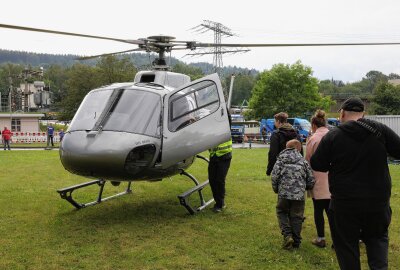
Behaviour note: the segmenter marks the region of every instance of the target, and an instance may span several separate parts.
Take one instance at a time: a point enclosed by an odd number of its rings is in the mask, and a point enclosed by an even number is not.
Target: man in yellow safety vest
[[[210,160],[208,168],[208,173],[209,181],[212,191],[215,202],[213,209],[213,211],[217,213],[222,211],[225,207],[225,181],[230,165],[232,157],[232,139],[226,142],[221,144],[214,148],[209,150],[210,154]]]

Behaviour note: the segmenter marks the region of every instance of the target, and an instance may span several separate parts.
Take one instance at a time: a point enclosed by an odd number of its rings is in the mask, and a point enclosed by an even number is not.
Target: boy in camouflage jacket
[[[294,139],[287,142],[286,147],[279,155],[277,161],[274,166],[272,172],[272,185],[274,192],[278,194],[278,200],[276,208],[278,220],[282,235],[284,236],[283,248],[288,250],[299,247],[301,242],[301,233],[303,218],[305,203],[305,191],[313,188],[315,182],[312,171],[310,166],[300,153],[302,146],[298,140]]]

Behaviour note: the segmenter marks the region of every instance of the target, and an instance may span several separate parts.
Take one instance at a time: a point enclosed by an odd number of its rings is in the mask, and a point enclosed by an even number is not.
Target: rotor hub
[[[157,36],[152,36],[148,37],[148,39],[153,41],[160,42],[165,42],[167,43],[173,40],[175,40],[175,37],[162,35],[155,35]]]

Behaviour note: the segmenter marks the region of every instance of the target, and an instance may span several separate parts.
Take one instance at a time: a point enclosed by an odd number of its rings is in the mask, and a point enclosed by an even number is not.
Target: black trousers
[[[278,202],[276,208],[277,215],[281,232],[284,237],[291,236],[294,241],[294,245],[299,246],[301,242],[301,234],[303,218],[304,211],[305,205],[305,201],[291,200],[280,198],[278,198]]]
[[[225,204],[224,200],[225,196],[225,183],[227,174],[231,163],[231,159],[225,159],[211,158],[209,164],[208,168],[208,172],[209,182],[212,190],[214,201],[215,199],[216,206],[222,208]]]
[[[324,210],[327,216],[328,216],[329,205],[330,203],[330,199],[313,199],[314,213],[314,221],[316,226],[317,234],[318,237],[325,237],[325,227]]]
[[[9,151],[10,149],[10,140],[5,140],[3,139],[4,146],[4,150],[6,150],[7,146]]]
[[[54,147],[53,136],[53,135],[48,135],[47,144],[48,147],[51,142],[52,147],[53,145]]]
[[[391,221],[391,208],[388,206],[382,209],[376,210],[371,210],[367,207],[364,209],[358,209],[356,210],[343,207],[335,207],[329,209],[330,221],[332,224],[331,228],[332,236],[339,265],[341,270],[357,270],[361,269],[360,262],[359,239],[363,240],[366,246],[368,260],[368,264],[371,270],[384,270],[388,269],[388,227]]]

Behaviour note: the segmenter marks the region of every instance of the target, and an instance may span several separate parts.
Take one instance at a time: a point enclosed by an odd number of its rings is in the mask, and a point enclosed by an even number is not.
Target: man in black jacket
[[[390,199],[391,189],[391,180],[387,160],[387,154],[400,159],[400,137],[389,128],[381,123],[363,118],[364,112],[364,105],[360,98],[350,98],[342,104],[340,112],[341,125],[324,136],[311,159],[311,167],[316,171],[329,172],[329,186],[332,198],[330,208],[330,220],[334,245],[339,264],[341,269],[355,270],[360,269],[359,239],[362,239],[366,246],[368,262],[370,269],[388,269],[388,229],[391,219]]]
[[[268,154],[268,163],[266,173],[269,177],[275,164],[278,156],[280,152],[286,148],[286,143],[293,139],[299,138],[298,134],[294,128],[287,122],[288,114],[283,112],[281,112],[274,115],[274,123],[276,130],[272,134],[270,140],[270,148]],[[301,149],[301,155],[303,152]]]

